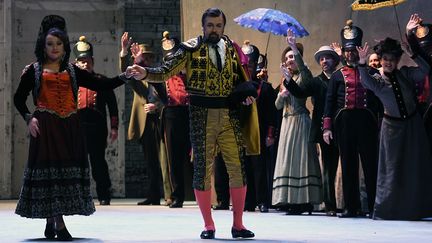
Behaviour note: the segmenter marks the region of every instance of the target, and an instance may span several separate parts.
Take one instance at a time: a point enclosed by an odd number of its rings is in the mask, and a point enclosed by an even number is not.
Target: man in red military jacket
[[[359,156],[360,156],[365,179],[368,202],[369,213],[372,213],[375,199],[378,155],[378,114],[382,105],[375,95],[369,90],[363,87],[360,81],[358,66],[359,56],[356,47],[361,46],[362,36],[363,34],[361,29],[352,25],[352,21],[349,20],[341,32],[343,56],[346,62],[343,67],[332,74],[328,86],[325,105],[323,123],[323,138],[326,143],[330,145],[330,140],[334,137],[340,151],[345,209],[339,217],[356,217],[360,214],[359,171]]]
[[[106,105],[108,107],[110,118],[110,138],[113,142],[118,136],[118,110],[116,98],[113,90],[101,91],[97,92],[83,87],[79,87],[78,96],[78,113],[86,134],[87,150],[90,160],[93,178],[96,182],[96,188],[98,199],[101,205],[110,205],[111,193],[111,182],[107,162],[105,159],[105,151],[107,144],[108,129],[107,131]],[[87,42],[84,36],[81,36],[79,41],[74,46],[73,51],[76,58],[76,65],[89,72],[94,73],[94,69],[93,49],[91,43]]]

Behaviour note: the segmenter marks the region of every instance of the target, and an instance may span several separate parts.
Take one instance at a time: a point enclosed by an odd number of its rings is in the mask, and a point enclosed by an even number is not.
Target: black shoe
[[[270,211],[269,210],[267,206],[263,204],[261,204],[257,207],[259,207],[259,211],[262,213],[266,213]]]
[[[102,199],[104,200],[100,200],[99,203],[99,204],[103,206],[104,205],[110,205],[110,200],[108,199]]]
[[[255,236],[253,232],[249,230],[245,229],[238,230],[234,228],[231,229],[232,237],[235,238],[253,238]]]
[[[355,211],[348,210],[344,210],[344,212],[337,217],[342,218],[354,218],[358,216],[358,213]]]
[[[298,209],[292,209],[294,208],[290,209],[286,212],[286,215],[300,215],[304,212]]]
[[[326,211],[326,216],[334,217],[338,215],[337,214],[336,211],[332,210],[328,210],[330,211]]]
[[[72,237],[66,228],[66,227],[63,228],[59,230],[56,230],[57,238],[57,240],[62,241],[72,241],[73,238]]]
[[[52,223],[47,223],[46,226],[44,233],[45,237],[48,239],[54,239],[56,234],[55,232],[54,223],[54,222]]]
[[[214,239],[215,237],[215,230],[205,230],[201,232],[200,238],[203,239]]]
[[[218,204],[214,206],[213,205],[213,210],[229,210],[229,203],[225,202],[218,202]]]
[[[250,206],[246,205],[244,209],[244,211],[251,212],[255,212],[255,206]]]
[[[168,207],[173,208],[182,208],[183,206],[183,201],[174,200],[173,203]]]
[[[137,203],[137,205],[160,205],[160,200],[152,200],[147,198],[145,199],[144,200]]]
[[[308,212],[309,215],[311,215],[313,210],[313,205],[308,203],[306,204],[292,204],[286,214],[289,215],[300,215],[306,212]]]

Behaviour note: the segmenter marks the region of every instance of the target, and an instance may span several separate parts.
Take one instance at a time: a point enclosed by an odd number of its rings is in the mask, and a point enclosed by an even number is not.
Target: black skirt
[[[406,120],[401,121],[384,118],[382,122],[380,145],[380,153],[378,170],[377,185],[374,213],[374,219],[399,220],[419,220],[423,218],[432,217],[432,186],[431,188],[432,161],[428,143],[422,120],[419,114],[416,115]]]
[[[30,140],[29,155],[24,174],[23,184],[15,213],[28,218],[48,218],[61,215],[90,215],[96,210],[92,199],[90,188],[89,165],[86,153],[85,142],[85,138],[79,122],[78,113],[72,114],[66,118],[62,118],[50,112],[44,111],[36,111],[33,116],[38,118],[40,134],[36,137],[30,136]]]

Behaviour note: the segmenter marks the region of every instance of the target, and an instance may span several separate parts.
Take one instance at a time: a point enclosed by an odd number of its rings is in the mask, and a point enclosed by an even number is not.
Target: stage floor
[[[222,242],[233,241],[230,232],[232,221],[232,211],[213,211],[213,215],[216,226],[216,240],[201,240],[199,236],[203,225],[198,206],[193,202],[186,202],[184,207],[179,209],[171,209],[165,206],[137,206],[136,202],[140,199],[113,199],[110,206],[97,206],[97,210],[93,216],[71,216],[65,217],[67,228],[74,238],[74,242],[174,242]],[[386,242],[390,243],[401,242],[432,242],[432,221],[377,221],[365,218],[345,219],[324,216],[321,212],[312,215],[290,216],[272,210],[268,213],[252,212],[244,212],[244,224],[255,233],[256,237],[251,242],[275,243],[280,242],[292,243],[297,242],[317,242],[321,243],[340,242]],[[25,219],[13,213],[17,202],[13,200],[0,200],[0,242],[42,242],[47,241],[43,235],[45,221],[40,219]]]

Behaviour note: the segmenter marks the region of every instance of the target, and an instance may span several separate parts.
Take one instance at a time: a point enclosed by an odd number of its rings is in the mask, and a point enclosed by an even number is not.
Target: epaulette
[[[198,49],[201,46],[202,42],[202,36],[200,36],[183,42],[180,44],[181,46],[182,47],[188,51],[194,51]]]
[[[22,71],[21,76],[22,76],[33,66],[34,62],[33,63],[26,65],[24,69]]]

